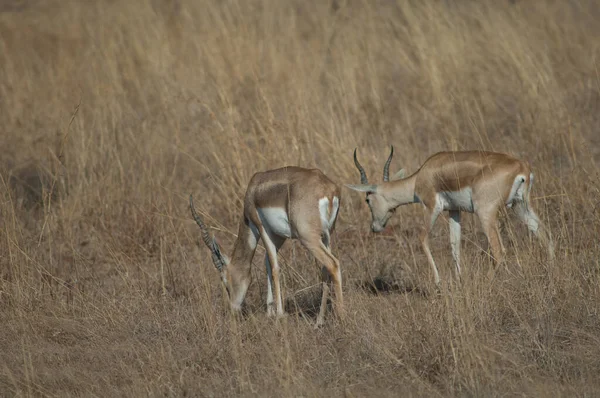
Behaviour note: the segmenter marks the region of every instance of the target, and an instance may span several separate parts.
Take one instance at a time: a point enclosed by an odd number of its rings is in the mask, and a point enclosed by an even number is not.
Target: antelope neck
[[[419,200],[415,192],[415,187],[416,175],[413,175],[404,179],[389,182],[381,184],[378,193],[385,197],[388,202],[395,208],[402,205],[419,202]]]
[[[257,242],[258,231],[252,222],[248,219],[242,218],[239,224],[238,236],[234,244],[230,262],[238,264],[246,264],[251,262],[256,248]]]

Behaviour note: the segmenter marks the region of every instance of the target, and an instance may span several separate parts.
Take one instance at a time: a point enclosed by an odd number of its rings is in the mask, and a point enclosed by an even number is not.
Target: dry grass
[[[600,61],[600,10],[596,1],[361,1],[249,0],[169,2],[157,0],[101,1],[49,0],[0,2],[0,177],[0,395],[5,396],[517,396],[591,396],[600,394]],[[254,172],[291,164],[320,168],[340,184],[358,182],[351,155],[356,146],[371,177],[378,180],[390,144],[397,146],[394,168],[414,169],[437,150],[482,148],[509,152],[531,161],[536,175],[535,204],[556,241],[558,261],[553,268],[524,228],[508,215],[502,219],[503,238],[508,249],[508,266],[493,272],[486,243],[473,217],[464,216],[464,286],[453,286],[446,217],[439,220],[431,244],[445,283],[439,295],[432,294],[431,274],[413,231],[421,219],[418,205],[398,210],[387,235],[371,235],[364,196],[345,190],[333,248],[342,264],[349,320],[344,326],[329,315],[324,329],[313,331],[311,314],[274,321],[264,314],[266,279],[260,247],[247,300],[251,313],[240,323],[229,318],[219,280],[205,248],[196,246],[199,235],[186,204],[190,192],[228,252],[233,244],[245,186]],[[300,245],[288,242],[282,251],[285,297],[301,296],[296,307],[307,310],[320,272]],[[368,287],[370,279],[387,292]]]

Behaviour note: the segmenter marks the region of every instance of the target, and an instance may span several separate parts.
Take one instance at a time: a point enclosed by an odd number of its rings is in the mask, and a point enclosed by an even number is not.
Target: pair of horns
[[[355,147],[354,154],[354,161],[355,165],[360,172],[361,180],[361,184],[368,184],[368,179],[365,171],[358,161],[357,156],[357,150]],[[391,151],[389,156],[384,166],[383,171],[383,181],[388,183],[389,179],[389,169],[393,155],[394,149],[391,145]]]
[[[205,244],[211,251],[212,256],[212,260],[216,268],[220,272],[222,272],[225,262],[219,246],[217,242],[215,237],[211,237],[207,227],[200,216],[196,211],[194,206],[193,201],[192,195],[190,195],[189,200],[191,212],[194,219],[200,228],[201,232],[202,238]]]

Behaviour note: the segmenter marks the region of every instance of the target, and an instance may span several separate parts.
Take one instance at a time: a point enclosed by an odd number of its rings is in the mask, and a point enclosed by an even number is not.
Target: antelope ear
[[[401,169],[393,176],[392,180],[404,179],[406,174],[405,169]]]
[[[363,184],[357,184],[359,185],[351,184],[345,184],[345,186],[353,190],[360,192],[372,193],[377,191],[377,185]]]

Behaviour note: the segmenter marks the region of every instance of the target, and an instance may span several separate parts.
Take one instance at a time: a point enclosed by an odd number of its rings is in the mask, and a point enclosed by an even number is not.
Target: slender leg
[[[271,265],[269,259],[268,252],[265,256],[265,266],[267,274],[267,302],[266,300],[267,308],[267,316],[274,316],[275,314],[274,307],[274,303],[272,281],[273,276],[272,275],[272,270]]]
[[[255,250],[257,246],[259,235],[258,230],[254,224],[250,222],[248,227],[246,227],[246,220],[242,220],[240,224],[240,231],[238,238],[242,237],[244,241],[247,242],[248,248],[251,252],[250,260],[246,262],[239,262],[228,265],[229,269],[229,295],[231,309],[235,312],[240,312],[249,285],[251,281],[251,259],[254,255]]]
[[[326,312],[327,304],[327,299],[330,293],[330,283],[331,279],[327,269],[324,265],[321,270],[322,286],[322,295],[319,312],[315,326],[317,328],[323,325]]]
[[[481,222],[483,230],[489,242],[494,260],[496,265],[502,263],[503,257],[502,245],[498,229],[497,220],[497,215],[498,209],[494,207],[483,210],[477,212],[479,218]]]
[[[321,264],[326,268],[333,283],[336,298],[335,303],[335,312],[342,320],[345,316],[343,302],[342,283],[341,268],[340,270],[339,262],[331,253],[321,240],[321,238],[317,236],[318,237],[309,237],[301,239],[302,243]],[[321,308],[319,317],[322,317],[323,308]]]
[[[259,229],[261,238],[263,241],[267,253],[265,263],[269,280],[268,286],[267,299],[267,304],[268,308],[273,305],[272,301],[269,304],[269,295],[272,300],[275,298],[276,310],[276,314],[280,316],[284,314],[280,284],[279,272],[280,270],[277,258],[277,252],[283,243],[282,239],[277,237],[270,233],[262,226]],[[274,289],[274,298],[273,294],[271,289]],[[268,309],[268,313],[272,313],[272,311]]]
[[[495,225],[497,234],[499,236],[500,246],[501,244],[501,249],[503,257],[505,256],[507,252],[506,248],[503,243],[503,240],[502,240],[498,224]]]
[[[434,280],[436,285],[439,285],[440,281],[439,273],[429,247],[429,241],[428,236],[439,215],[441,211],[436,205],[432,208],[425,207],[425,214],[424,227],[421,234],[421,239],[422,247],[427,257],[429,263],[431,267],[434,274]]]
[[[274,303],[273,288],[273,273],[271,264],[269,258],[268,251],[265,255],[265,266],[267,274],[267,315],[271,316],[275,315]],[[275,247],[276,255],[277,256],[279,250],[285,241],[286,240],[272,234],[269,234],[270,238],[273,243]]]
[[[554,258],[554,246],[552,241],[547,234],[538,217],[531,205],[525,202],[520,202],[515,206],[515,210],[519,218],[543,245],[547,246],[548,254],[552,261]]]
[[[322,295],[319,312],[315,326],[317,328],[323,325],[327,307],[327,299],[330,293],[330,288],[331,278],[329,273],[326,267],[322,266],[321,272],[322,288]],[[328,232],[324,232],[322,239],[323,245],[330,251],[330,237]]]
[[[460,258],[461,232],[460,215],[460,211],[456,210],[449,211],[450,242],[451,244],[452,254],[455,264],[455,270],[456,276],[459,280],[461,275]]]
[[[501,236],[499,227],[498,222],[496,222],[494,223],[494,227],[500,246],[501,254],[502,258],[504,258],[506,253],[506,249],[503,243],[502,237]]]

